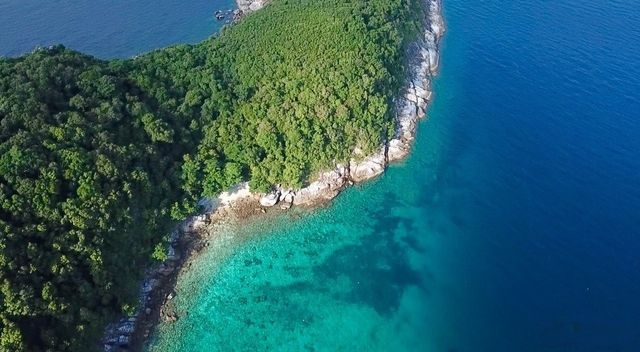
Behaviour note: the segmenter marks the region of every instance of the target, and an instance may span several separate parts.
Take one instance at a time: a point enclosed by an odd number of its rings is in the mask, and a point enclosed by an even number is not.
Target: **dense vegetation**
[[[133,312],[141,271],[175,219],[194,211],[196,202],[246,178],[254,189],[265,190],[276,182],[298,187],[315,172],[349,156],[355,146],[372,151],[393,127],[391,105],[403,72],[402,48],[419,26],[421,7],[417,0],[274,0],[272,4],[203,43],[159,50],[131,60],[106,62],[60,47],[41,50],[17,59],[0,59],[0,349],[9,351],[90,350],[107,322],[119,314]]]

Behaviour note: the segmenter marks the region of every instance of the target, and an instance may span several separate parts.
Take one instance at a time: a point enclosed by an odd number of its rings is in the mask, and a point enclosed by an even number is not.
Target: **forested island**
[[[355,149],[363,156],[374,154],[397,133],[398,96],[406,80],[408,48],[422,32],[429,9],[422,0],[379,0],[357,1],[321,0],[273,0],[269,5],[200,44],[165,48],[127,60],[104,61],[60,46],[40,49],[19,58],[0,58],[0,349],[8,351],[86,351],[99,347],[96,343],[108,322],[137,310],[139,283],[150,262],[166,260],[168,236],[173,225],[196,211],[199,199],[213,197],[239,182],[248,181],[253,192],[269,192],[275,184],[298,190],[315,175],[353,158]]]

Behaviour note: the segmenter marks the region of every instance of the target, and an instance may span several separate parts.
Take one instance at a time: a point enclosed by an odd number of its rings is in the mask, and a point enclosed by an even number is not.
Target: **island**
[[[168,47],[126,60],[101,60],[60,46],[41,48],[19,58],[0,58],[0,349],[15,351],[80,351],[139,347],[151,324],[163,314],[162,305],[171,293],[167,290],[189,252],[184,238],[217,221],[223,221],[228,209],[240,201],[261,212],[270,207],[313,206],[336,196],[345,186],[380,175],[388,163],[407,156],[419,120],[431,98],[431,78],[438,68],[438,41],[444,29],[438,0],[374,0],[363,2],[285,0],[257,1],[240,1],[241,20],[199,44]]]

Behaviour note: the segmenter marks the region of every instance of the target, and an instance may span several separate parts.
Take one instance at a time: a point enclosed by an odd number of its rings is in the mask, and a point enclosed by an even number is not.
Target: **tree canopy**
[[[194,211],[198,198],[218,195],[221,190],[246,179],[254,189],[264,191],[276,182],[298,188],[319,170],[348,159],[356,146],[372,152],[393,129],[393,99],[403,78],[404,47],[420,28],[423,8],[419,0],[274,0],[271,4],[202,43],[164,48],[130,60],[103,61],[59,46],[37,50],[20,58],[0,59],[0,349],[12,351],[85,351],[93,348],[107,321],[134,308],[141,272],[174,222]]]

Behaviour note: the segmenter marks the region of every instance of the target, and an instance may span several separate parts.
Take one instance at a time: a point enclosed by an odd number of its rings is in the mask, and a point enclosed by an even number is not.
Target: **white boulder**
[[[270,207],[275,205],[278,203],[280,195],[280,191],[276,191],[268,194],[260,198],[260,205],[266,207]]]

